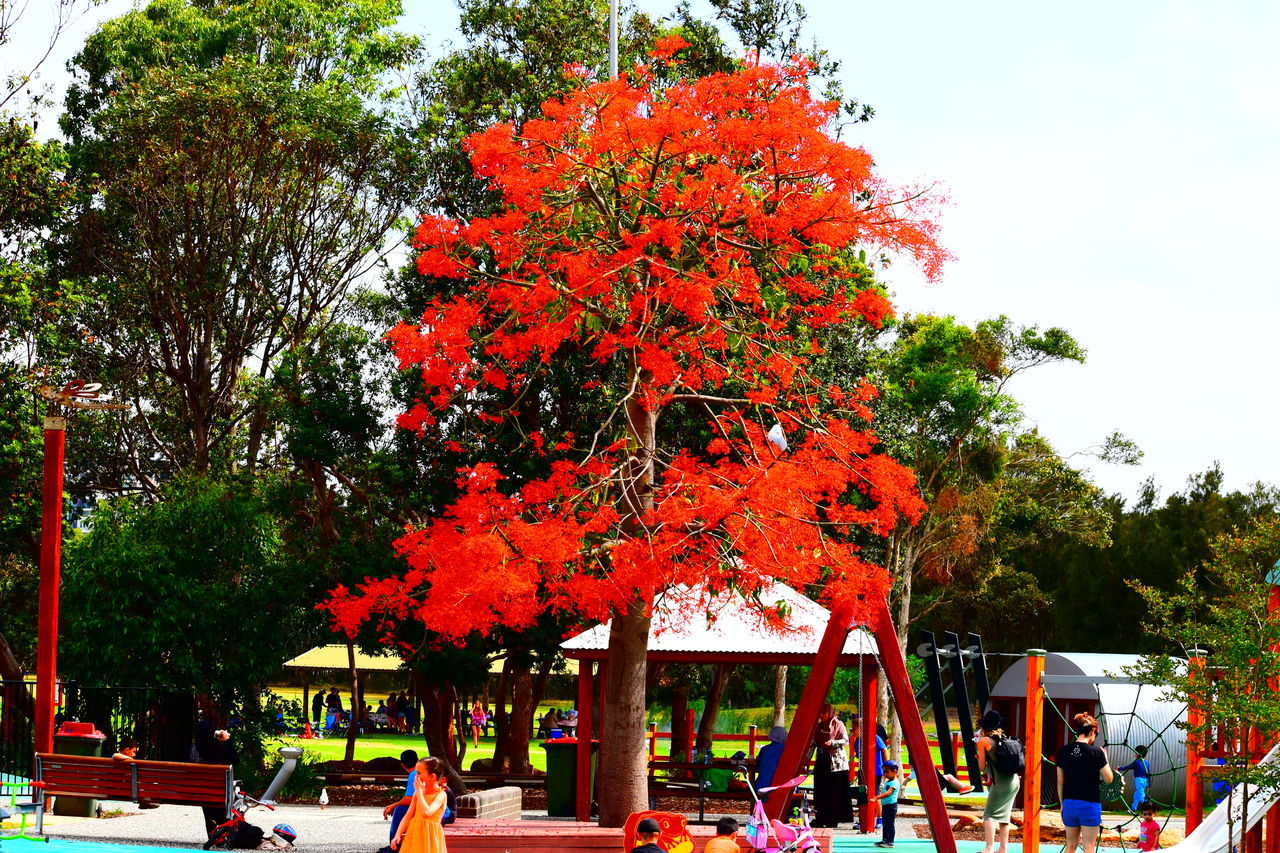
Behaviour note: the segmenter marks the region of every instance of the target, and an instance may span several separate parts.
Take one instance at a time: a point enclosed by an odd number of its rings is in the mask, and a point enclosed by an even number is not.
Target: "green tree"
[[[1200,712],[1198,720],[1177,723],[1192,740],[1202,743],[1221,741],[1228,754],[1222,778],[1234,786],[1232,796],[1227,802],[1229,826],[1234,824],[1238,813],[1242,826],[1248,823],[1250,790],[1280,791],[1280,771],[1275,764],[1258,764],[1259,752],[1269,746],[1280,727],[1280,694],[1274,688],[1280,681],[1280,615],[1270,607],[1271,584],[1264,579],[1280,552],[1280,519],[1272,515],[1212,541],[1211,558],[1196,571],[1182,573],[1173,589],[1131,584],[1148,609],[1145,625],[1166,653],[1147,656],[1128,673],[1150,684],[1159,685]],[[1189,666],[1187,660],[1167,653],[1196,654],[1207,655],[1205,668]],[[1234,785],[1241,785],[1241,802],[1235,803]]]
[[[417,41],[390,29],[401,9],[395,0],[289,1],[230,3],[159,0],[105,24],[76,57],[63,125],[71,141],[72,173],[85,193],[74,218],[62,231],[64,273],[85,282],[95,301],[84,321],[106,350],[99,375],[134,405],[120,420],[118,442],[125,450],[117,480],[155,495],[162,480],[177,473],[253,469],[278,454],[280,437],[261,391],[285,351],[313,343],[347,312],[352,294],[391,248],[407,210],[419,200],[424,177],[413,124],[397,110],[391,74],[415,60]]]
[[[303,562],[288,559],[284,543],[284,523],[273,511],[270,478],[224,480],[190,474],[165,485],[160,500],[153,503],[124,498],[105,503],[95,512],[92,531],[68,544],[62,598],[63,639],[60,648],[60,673],[88,684],[165,685],[211,694],[222,707],[253,718],[262,686],[278,673],[281,662],[306,649],[320,622],[313,604],[324,579]],[[261,746],[245,742],[251,756],[260,756]]]
[[[1237,491],[1224,489],[1224,472],[1216,465],[1188,479],[1186,487],[1162,500],[1154,480],[1144,483],[1131,507],[1114,495],[1102,503],[1111,520],[1109,542],[1097,543],[1061,537],[1022,549],[1017,568],[1031,576],[1051,604],[1047,619],[1039,624],[1044,633],[1037,641],[1050,648],[1103,652],[1157,651],[1156,639],[1144,630],[1146,604],[1128,584],[1135,581],[1148,588],[1173,591],[1182,575],[1198,571],[1211,559],[1214,540],[1272,515],[1280,504],[1280,490],[1260,483]],[[1092,597],[1088,608],[1067,606],[1082,589],[1106,590],[1106,594]]]
[[[94,348],[79,320],[83,300],[73,284],[49,277],[46,235],[64,216],[71,194],[63,178],[67,155],[59,143],[38,141],[30,124],[0,116],[0,229],[0,589],[0,627],[0,676],[12,680],[34,665],[36,567],[38,562],[42,447],[41,418],[45,406],[36,392],[48,372],[60,375],[73,363],[73,355]],[[69,445],[70,453],[81,454],[87,442],[77,433]],[[75,493],[78,478],[72,477],[67,486]],[[72,418],[78,427],[85,419]]]
[[[1009,574],[1007,552],[1015,541],[1031,541],[1061,531],[1093,541],[1106,540],[1106,518],[1099,508],[1100,493],[1054,452],[1044,439],[1026,428],[1021,407],[1007,387],[1015,377],[1044,364],[1084,360],[1084,350],[1065,330],[1018,326],[1003,315],[968,327],[949,317],[917,315],[904,317],[871,369],[882,394],[876,409],[886,450],[914,470],[928,508],[916,524],[899,523],[887,542],[885,560],[894,579],[894,616],[900,644],[905,651],[911,626],[951,600],[963,599],[966,607],[982,599],[989,581],[1002,588],[1017,577]],[[882,717],[889,713],[887,689],[882,686],[879,699]]]

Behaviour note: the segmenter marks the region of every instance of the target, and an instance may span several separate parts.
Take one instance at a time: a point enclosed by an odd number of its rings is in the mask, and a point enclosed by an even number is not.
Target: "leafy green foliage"
[[[1212,558],[1214,539],[1248,528],[1273,515],[1280,503],[1280,491],[1260,483],[1246,490],[1225,491],[1222,471],[1216,466],[1189,479],[1186,488],[1160,501],[1156,484],[1148,480],[1131,508],[1116,496],[1105,500],[1102,506],[1110,518],[1109,542],[1089,542],[1061,536],[1024,548],[1015,566],[1029,582],[1023,592],[1040,600],[1044,618],[1030,624],[1033,631],[1015,644],[991,648],[1022,648],[1034,642],[1047,648],[1086,651],[1155,652],[1165,647],[1144,629],[1149,609],[1143,598],[1129,586],[1133,582],[1149,590],[1176,591],[1180,578],[1199,571]],[[983,620],[983,630],[997,630],[994,615]],[[1084,595],[1089,606],[1079,606]]]
[[[1044,438],[1026,426],[1019,402],[1008,392],[1008,383],[1021,373],[1049,363],[1084,360],[1084,350],[1066,331],[1019,326],[1002,316],[967,327],[952,318],[918,315],[904,318],[873,369],[883,396],[877,408],[881,437],[889,451],[916,471],[921,492],[930,506],[918,525],[896,529],[885,555],[897,579],[898,629],[904,637],[909,624],[938,610],[938,620],[983,621],[983,602],[996,590],[1007,596],[1012,611],[1000,606],[1005,629],[1043,614],[1046,597],[1028,586],[1020,552],[1066,536],[1093,544],[1105,544],[1109,519],[1101,506],[1101,493],[1053,450]]]
[[[136,405],[119,423],[122,444],[131,449],[116,480],[136,483],[154,496],[161,481],[179,471],[251,470],[279,451],[280,434],[267,414],[273,402],[263,393],[284,352],[312,346],[350,312],[353,296],[420,195],[424,172],[415,129],[393,101],[398,91],[392,75],[417,57],[418,41],[389,29],[399,13],[398,4],[384,0],[213,3],[159,0],[106,24],[91,37],[73,64],[77,79],[68,95],[63,125],[71,139],[72,173],[85,190],[74,221],[61,232],[64,271],[90,283],[94,306],[85,323],[108,350],[94,373]]]
[[[1172,589],[1132,583],[1147,609],[1146,626],[1165,651],[1188,654],[1198,646],[1207,661],[1203,669],[1188,665],[1185,660],[1164,654],[1148,656],[1130,672],[1148,683],[1164,685],[1172,694],[1200,711],[1201,719],[1177,724],[1199,743],[1221,742],[1228,753],[1224,781],[1249,787],[1280,790],[1280,767],[1254,764],[1257,746],[1268,747],[1280,725],[1280,695],[1274,688],[1280,681],[1280,613],[1272,612],[1269,602],[1272,586],[1263,579],[1280,553],[1280,519],[1272,515],[1212,541],[1211,558],[1195,571],[1184,572]]]
[[[102,505],[95,514],[92,532],[72,542],[67,550],[63,592],[63,622],[74,629],[64,632],[60,664],[63,674],[88,684],[165,685],[211,693],[224,704],[256,702],[257,688],[278,671],[281,661],[305,649],[319,619],[309,603],[316,599],[318,578],[309,566],[286,559],[281,521],[269,511],[269,481],[254,483],[194,476],[181,478],[165,487],[162,500],[151,505],[124,498]]]

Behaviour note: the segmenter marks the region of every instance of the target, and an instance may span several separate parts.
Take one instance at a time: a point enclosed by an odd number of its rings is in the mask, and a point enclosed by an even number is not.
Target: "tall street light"
[[[618,0],[610,0],[609,9],[609,76],[611,80],[618,76]]]
[[[52,751],[56,683],[62,523],[62,505],[66,419],[53,414],[44,418],[44,447],[39,605],[38,617],[35,751],[47,753]],[[124,405],[107,402],[100,393],[101,384],[73,380],[59,389],[48,386],[39,386],[40,395],[53,403],[50,410],[56,414],[58,406],[77,409],[124,409]]]

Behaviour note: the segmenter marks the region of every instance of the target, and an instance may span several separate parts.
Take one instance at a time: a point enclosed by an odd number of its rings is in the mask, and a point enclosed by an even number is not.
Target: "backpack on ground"
[[[1010,736],[997,736],[992,738],[993,746],[991,753],[992,762],[996,770],[1003,775],[1017,775],[1023,773],[1025,769],[1025,755],[1023,746],[1018,739]]]

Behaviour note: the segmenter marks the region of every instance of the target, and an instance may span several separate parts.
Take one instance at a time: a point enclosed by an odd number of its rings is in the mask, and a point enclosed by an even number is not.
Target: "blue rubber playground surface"
[[[151,853],[181,849],[194,849],[190,847],[164,847],[112,844],[99,842],[53,839],[48,842],[36,842],[17,839],[7,839],[0,837],[0,850],[4,853],[81,853]],[[834,839],[834,853],[882,853],[882,849],[874,846],[879,836],[847,836]],[[900,839],[895,844],[894,850],[904,853],[931,853],[935,849],[932,841],[916,839]],[[960,853],[976,853],[983,847],[979,841],[960,841],[956,843]],[[1020,845],[1009,844],[1010,853],[1021,853]],[[300,849],[300,853],[305,853],[305,847]]]
[[[833,853],[884,853],[884,849],[874,846],[879,839],[879,835],[837,836],[833,842]],[[931,853],[936,849],[932,841],[923,839],[905,838],[900,834],[892,849],[897,853]],[[982,849],[982,843],[978,841],[957,840],[958,853],[976,853]],[[1012,853],[1021,853],[1021,844],[1009,843],[1008,850]],[[1051,853],[1060,847],[1042,844],[1042,853]]]
[[[49,853],[153,853],[153,851],[171,851],[177,849],[199,849],[188,847],[179,848],[113,844],[91,841],[51,839],[47,842],[8,838],[0,836],[0,850],[4,853],[38,853],[42,851]]]

